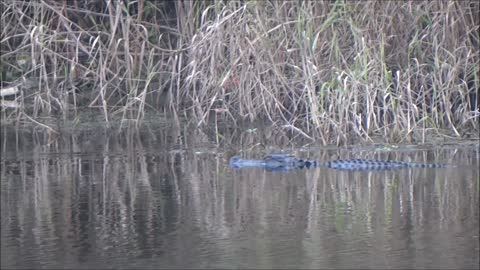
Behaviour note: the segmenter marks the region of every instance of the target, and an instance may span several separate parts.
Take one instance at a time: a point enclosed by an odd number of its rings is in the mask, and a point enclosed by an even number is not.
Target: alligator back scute
[[[299,169],[307,168],[312,168],[319,167],[321,165],[319,161],[313,160],[304,160],[300,159],[297,161],[297,165]]]

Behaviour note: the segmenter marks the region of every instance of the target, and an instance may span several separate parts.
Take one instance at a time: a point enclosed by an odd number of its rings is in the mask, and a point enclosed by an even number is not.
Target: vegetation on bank
[[[66,119],[76,118],[83,108],[93,108],[108,122],[117,117],[141,122],[147,111],[167,112],[177,119],[187,116],[202,126],[212,117],[235,123],[239,120],[267,120],[280,128],[328,143],[342,143],[358,139],[369,141],[379,136],[388,142],[421,141],[432,134],[459,137],[478,136],[480,113],[478,106],[480,83],[479,59],[480,5],[478,1],[183,1],[159,1],[149,0],[127,1],[78,0],[74,1],[37,1],[11,0],[1,2],[1,88],[18,93],[2,97],[1,120],[31,120],[39,123],[42,116],[56,115]]]

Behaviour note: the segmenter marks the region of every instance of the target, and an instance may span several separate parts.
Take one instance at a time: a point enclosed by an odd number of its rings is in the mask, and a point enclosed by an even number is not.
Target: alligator
[[[237,169],[247,167],[261,167],[269,171],[284,171],[307,168],[324,167],[341,170],[387,170],[407,168],[443,168],[447,166],[446,164],[436,163],[418,163],[388,160],[351,159],[342,159],[322,162],[315,160],[305,160],[296,158],[293,154],[270,154],[259,160],[251,159],[243,159],[239,156],[233,156],[230,160],[229,164],[231,168]]]

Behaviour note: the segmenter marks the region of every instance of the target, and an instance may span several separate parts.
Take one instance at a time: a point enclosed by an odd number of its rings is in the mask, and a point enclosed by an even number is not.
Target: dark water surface
[[[279,147],[282,138],[260,151],[256,145],[258,135],[245,133],[225,145],[216,145],[217,138],[195,131],[178,131],[166,128],[156,132],[130,130],[120,133],[96,131],[68,133],[53,137],[43,132],[1,131],[1,268],[281,268],[479,268],[479,143],[475,142],[469,144],[430,146],[401,146],[397,148],[361,147],[338,148],[332,147]],[[243,148],[243,157],[257,158],[266,153],[281,148],[304,158],[326,159],[343,158],[385,158],[421,162],[435,161],[459,165],[453,168],[439,169],[417,169],[374,172],[349,172],[323,168],[286,172],[270,172],[255,168],[238,170],[228,168],[228,158]]]

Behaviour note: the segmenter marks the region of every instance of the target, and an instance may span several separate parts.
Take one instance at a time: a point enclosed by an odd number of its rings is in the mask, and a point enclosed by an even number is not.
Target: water
[[[351,148],[282,146],[283,139],[277,140],[264,136],[279,144],[266,147],[275,150],[286,149],[304,158],[328,159],[334,156],[342,158],[388,158],[423,162],[433,160],[460,165],[454,168],[401,170],[377,172],[349,172],[323,168],[288,172],[269,172],[257,168],[234,170],[228,168],[228,158],[242,149],[245,157],[258,158],[266,152],[254,147],[259,134],[242,134],[230,145],[215,144],[218,138],[198,131],[178,130],[165,127],[156,130],[128,130],[118,133],[101,130],[70,132],[57,136],[40,131],[2,132],[1,184],[1,268],[318,268],[479,268],[479,155],[478,142],[431,147],[401,146],[394,150],[368,146]]]

